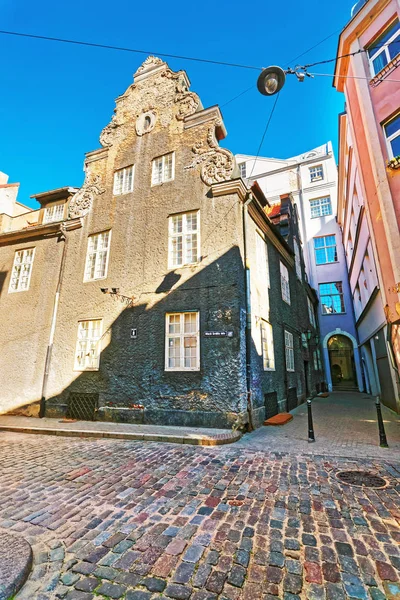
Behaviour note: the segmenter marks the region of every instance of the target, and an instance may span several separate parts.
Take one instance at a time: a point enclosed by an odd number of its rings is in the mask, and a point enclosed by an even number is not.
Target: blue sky
[[[349,20],[351,7],[355,0],[337,0],[333,3],[317,0],[276,2],[256,0],[249,2],[204,0],[200,3],[158,0],[143,2],[124,0],[114,3],[97,0],[73,0],[63,3],[46,0],[0,0],[1,29],[115,45],[264,67],[275,63],[283,67],[335,57],[338,33],[294,63],[290,60],[339,29]],[[98,137],[101,130],[110,120],[115,105],[113,100],[131,84],[133,74],[147,55],[128,53],[0,35],[1,75],[0,111],[1,127],[0,170],[10,175],[10,182],[21,182],[19,201],[34,206],[31,194],[67,185],[80,186],[83,181],[83,153],[99,147]],[[186,69],[192,84],[191,89],[199,94],[205,107],[216,104],[221,105],[228,136],[223,144],[235,153],[256,154],[274,99],[261,96],[256,89],[257,71],[205,64],[176,59],[166,59],[173,70]],[[336,149],[338,114],[344,107],[343,95],[333,89],[331,77],[320,77],[300,83],[290,75],[280,97],[260,155],[282,158],[292,156],[332,140]],[[323,73],[331,73],[334,67],[330,64],[313,69]],[[253,84],[253,88],[236,101],[223,105]]]

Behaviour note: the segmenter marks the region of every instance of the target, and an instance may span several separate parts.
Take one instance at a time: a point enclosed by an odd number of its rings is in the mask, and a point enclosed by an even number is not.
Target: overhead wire
[[[268,131],[272,118],[274,114],[275,110],[280,95],[280,91],[276,96],[276,98],[270,114],[265,128],[258,148],[257,154],[253,163],[252,169],[248,178],[251,178],[252,175],[257,161],[259,157],[265,137]]]

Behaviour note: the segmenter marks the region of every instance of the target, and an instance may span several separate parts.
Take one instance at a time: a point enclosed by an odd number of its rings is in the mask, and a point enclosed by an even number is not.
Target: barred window
[[[152,185],[156,185],[173,180],[174,178],[174,152],[155,158],[152,162]]]
[[[57,204],[59,205],[55,205],[48,207],[45,208],[44,213],[43,223],[47,223],[60,221],[63,220],[64,212],[64,204]]]
[[[281,288],[282,298],[283,300],[290,305],[290,290],[289,275],[287,267],[281,262],[280,263],[281,284]]]
[[[326,197],[310,200],[311,218],[316,218],[324,216],[328,216],[332,214],[331,200],[329,196]]]
[[[200,238],[200,234],[199,211],[192,211],[194,212],[185,213],[169,217],[169,258],[168,263],[170,268],[172,268],[194,263],[199,260]]]
[[[34,258],[35,248],[29,248],[24,250],[16,251],[12,270],[10,283],[9,292],[25,291],[29,289],[30,280],[32,271],[32,267]]]
[[[119,170],[114,173],[114,182],[113,195],[120,195],[128,193],[133,191],[134,173],[134,166],[133,165]]]
[[[100,348],[102,329],[102,319],[97,319],[93,320],[79,321],[78,330],[75,363],[75,370],[96,370],[99,368],[100,354],[101,350]]]
[[[166,316],[166,351],[165,370],[185,371],[195,371],[200,369],[200,351],[199,328],[199,312],[186,312],[184,313],[168,313]]]
[[[262,346],[263,366],[264,370],[275,370],[274,353],[273,332],[271,323],[261,320],[261,338]]]
[[[286,370],[292,372],[296,371],[295,370],[294,355],[293,334],[285,330],[284,332],[285,336],[285,350],[286,366]]]
[[[108,231],[89,236],[88,240],[88,244],[86,262],[84,281],[90,281],[105,278],[107,274],[109,251],[111,235],[111,231]]]

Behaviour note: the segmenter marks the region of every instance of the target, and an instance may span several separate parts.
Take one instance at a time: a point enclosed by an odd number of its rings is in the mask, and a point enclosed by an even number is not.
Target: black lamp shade
[[[285,82],[286,77],[285,73],[282,68],[276,66],[273,66],[263,69],[257,81],[257,87],[260,93],[267,96],[271,96],[279,92],[282,88]]]

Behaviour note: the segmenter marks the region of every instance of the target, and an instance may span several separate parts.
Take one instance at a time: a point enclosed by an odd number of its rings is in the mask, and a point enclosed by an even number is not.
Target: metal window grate
[[[96,411],[98,407],[98,403],[99,395],[94,393],[70,393],[68,399],[67,418],[90,421],[94,421],[96,416]]]
[[[287,398],[287,411],[289,412],[292,410],[297,407],[298,403],[297,396],[297,387],[293,387],[288,389]]]
[[[277,392],[270,392],[272,393],[268,393],[264,394],[265,416],[266,420],[278,414],[278,405]]]

